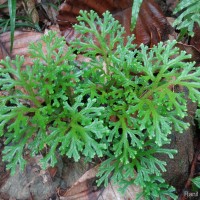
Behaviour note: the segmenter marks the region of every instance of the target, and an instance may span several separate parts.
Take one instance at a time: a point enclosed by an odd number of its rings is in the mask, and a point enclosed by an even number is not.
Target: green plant
[[[173,25],[179,30],[181,31],[179,35],[184,36],[187,32],[189,36],[194,36],[193,27],[194,29],[194,25],[196,22],[199,26],[200,24],[200,1],[198,0],[190,0],[192,1],[185,0],[181,0],[176,7],[174,11],[174,14],[181,12],[181,13],[175,20]]]
[[[188,89],[190,99],[199,103],[200,69],[194,67],[194,63],[184,62],[191,56],[175,47],[176,41],[169,41],[165,44],[161,43],[151,49],[141,44],[141,50],[137,49],[132,43],[134,36],[123,39],[124,29],[112,16],[109,12],[104,13],[102,19],[93,11],[87,12],[81,11],[78,18],[79,24],[73,26],[83,37],[72,42],[67,52],[63,52],[65,43],[63,38],[58,38],[53,31],[42,37],[44,45],[42,49],[42,42],[30,45],[30,52],[34,65],[23,68],[24,58],[18,56],[12,61],[8,58],[0,62],[0,86],[5,95],[0,97],[0,135],[6,137],[3,161],[8,162],[7,167],[13,175],[18,164],[22,170],[26,163],[24,157],[24,149],[28,149],[33,157],[40,152],[45,156],[41,160],[44,168],[55,165],[57,161],[56,153],[72,158],[76,161],[82,156],[92,160],[95,156],[101,157],[103,156],[105,160],[100,167],[98,185],[102,183],[107,184],[110,176],[113,181],[119,184],[123,191],[131,184],[139,185],[143,190],[142,194],[147,199],[155,199],[159,197],[164,200],[169,196],[175,200],[174,188],[166,184],[161,175],[165,170],[166,163],[156,158],[155,153],[166,153],[171,159],[176,150],[162,148],[164,144],[170,143],[169,135],[172,131],[172,125],[176,131],[181,132],[189,126],[182,120],[187,114],[187,101],[183,92],[177,91],[175,87],[182,86]],[[75,53],[80,54],[89,58],[89,62],[77,62]]]
[[[200,177],[198,177],[200,176],[196,177],[191,180],[194,185],[199,189],[200,189]]]
[[[15,27],[16,13],[16,0],[8,0],[8,6],[10,18],[10,33],[11,43],[10,50],[11,52],[13,48],[14,36]]]
[[[17,16],[16,19],[15,24],[15,28],[27,27],[35,29],[35,30],[40,32],[41,30],[41,29],[38,24],[39,23],[34,23],[30,17],[31,16]],[[11,28],[10,19],[9,17],[5,17],[0,19],[0,34],[7,31],[9,31],[13,28]],[[10,37],[13,37],[13,42],[14,40],[14,35]],[[12,49],[9,50],[12,51]],[[15,29],[14,30],[15,32]]]
[[[133,31],[135,27],[137,20],[141,5],[142,5],[143,0],[134,0],[133,2],[132,9],[131,24],[131,30]]]

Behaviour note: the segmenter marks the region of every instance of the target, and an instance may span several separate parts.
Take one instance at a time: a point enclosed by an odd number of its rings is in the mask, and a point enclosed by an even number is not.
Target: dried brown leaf
[[[50,167],[47,169],[49,173],[52,178],[55,177],[56,173],[57,173],[58,169],[57,167]]]
[[[48,15],[48,18],[54,25],[56,22],[57,11],[51,6],[47,4],[41,3],[41,6],[46,14],[47,17]]]
[[[5,58],[7,56],[11,57],[11,55],[8,51],[7,49],[1,41],[0,39],[0,60]]]
[[[192,45],[197,49],[198,49],[199,52],[200,50],[200,26],[196,24],[195,24],[194,28],[193,32],[194,30],[194,37],[191,38],[189,44]]]
[[[168,6],[168,10],[172,12],[173,12],[179,1],[180,0],[166,0],[166,5]]]
[[[17,55],[23,55],[25,58],[25,64],[30,64],[32,63],[30,57],[29,59],[28,47],[30,43],[31,42],[35,42],[39,40],[43,34],[42,33],[32,32],[15,31],[13,49],[11,56],[9,52],[10,46],[10,32],[6,32],[0,35],[0,59],[2,59],[6,57],[4,56],[9,56],[12,58],[13,58]]]
[[[61,200],[100,200],[127,199],[136,199],[136,195],[140,192],[140,188],[133,185],[129,187],[128,188],[125,194],[120,194],[118,190],[118,186],[114,185],[113,183],[109,183],[108,187],[104,188],[97,188],[96,185],[96,175],[98,171],[99,165],[98,165],[89,170],[74,183],[70,188],[65,191],[60,191],[59,195]]]
[[[126,36],[134,33],[136,37],[134,42],[139,45],[143,43],[147,44],[151,46],[158,43],[159,41],[168,39],[168,35],[172,30],[172,29],[166,18],[157,4],[152,0],[144,0],[142,4],[135,30],[131,33],[130,26],[131,22],[132,6],[132,0],[107,0],[103,1],[95,0],[67,0],[60,6],[59,14],[57,18],[59,26],[63,36],[65,36],[67,43],[68,43],[75,38],[80,37],[74,30],[72,26],[73,24],[77,23],[76,17],[79,15],[79,10],[92,10],[96,11],[100,16],[108,9],[113,15],[125,28],[126,32]]]
[[[180,48],[182,50],[186,51],[187,53],[192,55],[192,58],[188,60],[189,62],[194,61],[195,61],[197,66],[198,65],[200,64],[200,53],[199,48],[198,50],[195,46],[191,45],[188,45],[180,42],[175,45]]]
[[[143,43],[152,46],[157,43],[161,41],[164,41],[168,39],[169,35],[172,31],[172,28],[168,22],[166,18],[157,4],[152,0],[144,0],[140,10],[138,19],[134,33],[136,37],[136,39],[135,43],[139,45],[139,44]]]
[[[35,0],[24,0],[23,2],[23,6],[25,11],[31,18],[34,23],[38,23],[39,21],[39,16],[36,8],[36,4]]]
[[[7,0],[0,0],[0,5],[1,5],[7,2]]]

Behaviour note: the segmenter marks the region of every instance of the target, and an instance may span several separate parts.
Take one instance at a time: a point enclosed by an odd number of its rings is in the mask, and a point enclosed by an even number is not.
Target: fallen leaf
[[[140,10],[138,19],[134,33],[136,37],[136,39],[135,43],[139,45],[142,43],[149,45],[151,47],[161,41],[164,41],[168,39],[169,35],[172,31],[173,30],[171,26],[162,12],[158,5],[152,0],[144,0]]]
[[[192,62],[190,61],[195,61],[197,66],[198,65],[200,64],[200,53],[199,49],[198,49],[194,46],[193,45],[189,45],[179,42],[175,45],[178,47],[182,50],[186,51],[187,53],[192,55],[192,58],[186,61]]]
[[[0,5],[1,5],[7,2],[7,0],[0,0]]]
[[[10,53],[1,41],[0,39],[0,60],[5,58],[7,56],[11,57],[11,54]]]
[[[172,12],[173,12],[179,1],[180,0],[166,0],[166,5],[168,6],[168,10]]]
[[[58,169],[57,167],[50,167],[47,169],[50,175],[50,177],[53,177],[51,178],[55,177],[56,173],[57,173]]]
[[[54,24],[56,24],[56,19],[57,13],[56,9],[49,4],[47,3],[40,3],[40,5],[44,11],[47,18],[49,20]],[[51,2],[52,5],[56,3],[55,1],[55,3]]]
[[[0,60],[5,58],[5,56],[9,56],[12,58],[13,58],[17,55],[23,55],[25,58],[25,65],[30,64],[32,63],[30,57],[29,59],[28,47],[31,42],[35,42],[39,40],[43,34],[41,33],[31,31],[33,32],[31,32],[15,31],[14,38],[13,50],[11,54],[9,53],[10,47],[10,32],[6,32],[1,34],[0,37]]]
[[[200,50],[200,26],[196,24],[194,26],[194,31],[193,29],[194,33],[194,37],[191,38],[189,44],[192,45],[197,49],[198,49],[199,52]]]
[[[10,175],[9,171],[6,171],[6,164],[2,161],[2,157],[3,143],[4,142],[2,138],[0,141],[0,178],[1,176],[0,181],[0,187],[1,189],[2,185],[4,185],[7,180],[8,179]],[[0,96],[2,96],[1,92],[0,94]],[[1,193],[0,196],[1,198]],[[0,91],[2,92],[4,91]]]
[[[152,0],[143,0],[135,30],[131,33],[130,26],[131,22],[132,6],[132,0],[114,0],[116,1],[110,0],[103,1],[95,0],[67,0],[61,5],[57,19],[62,35],[66,38],[66,42],[69,43],[75,38],[80,37],[73,29],[73,24],[77,23],[76,17],[79,15],[79,10],[92,10],[96,11],[100,16],[108,9],[113,15],[125,28],[126,32],[126,36],[130,35],[134,33],[136,37],[135,42],[138,46],[142,43],[146,44],[151,46],[158,43],[159,41],[168,39],[168,35],[171,33],[172,29],[166,18],[157,4]]]
[[[68,189],[64,191],[65,190],[59,190],[59,195],[61,200],[110,200],[117,199],[115,200],[128,199],[136,199],[136,195],[141,191],[139,187],[132,185],[128,187],[126,192],[122,195],[118,190],[118,186],[114,185],[113,183],[109,183],[109,185],[105,188],[97,188],[96,185],[96,175],[98,171],[99,165],[97,165],[86,172]]]
[[[33,23],[38,23],[39,21],[39,15],[36,8],[36,4],[35,0],[25,0],[27,1],[22,1],[22,2],[24,9],[28,16],[30,16]]]

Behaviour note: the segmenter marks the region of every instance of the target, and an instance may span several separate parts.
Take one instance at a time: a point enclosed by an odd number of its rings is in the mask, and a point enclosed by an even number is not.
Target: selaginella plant
[[[139,185],[142,189],[141,195],[148,199],[165,199],[169,196],[175,200],[174,188],[165,183],[161,173],[166,171],[166,162],[156,158],[154,154],[163,153],[172,158],[176,150],[163,148],[164,144],[170,143],[169,136],[172,132],[172,126],[176,131],[183,132],[189,125],[182,120],[187,114],[187,105],[186,94],[176,89],[181,86],[187,88],[190,100],[199,103],[200,69],[195,67],[193,63],[185,62],[191,56],[175,47],[176,41],[169,41],[165,44],[162,42],[150,49],[142,44],[138,50],[133,43],[134,36],[123,38],[124,29],[112,16],[109,12],[104,13],[102,19],[93,11],[87,12],[81,11],[78,18],[79,24],[74,26],[75,30],[81,34],[81,38],[73,41],[65,53],[64,48],[64,38],[58,38],[54,32],[50,32],[42,37],[42,42],[30,45],[30,54],[33,59],[33,66],[23,67],[24,57],[17,57],[12,61],[8,58],[1,61],[0,74],[1,78],[0,83],[1,90],[0,103],[0,135],[6,138],[3,160],[7,163],[7,167],[13,175],[18,165],[22,171],[26,163],[24,156],[25,150],[32,156],[42,153],[44,157],[40,160],[45,169],[49,165],[54,166],[57,161],[57,154],[64,155],[77,161],[82,157],[89,159],[96,157],[103,157],[104,161],[101,165],[98,175],[98,185],[103,183],[107,186],[109,179],[117,183],[123,191],[131,184]],[[75,57],[80,54],[86,57],[88,61],[80,61]]]
[[[181,36],[185,36],[187,34],[190,36],[194,36],[194,32],[193,31],[195,23],[200,26],[200,1],[198,0],[189,0],[191,1],[185,0],[181,0],[177,5],[174,11],[174,14],[180,13],[180,14],[175,20],[173,25],[177,28],[176,29],[180,30],[180,34]]]

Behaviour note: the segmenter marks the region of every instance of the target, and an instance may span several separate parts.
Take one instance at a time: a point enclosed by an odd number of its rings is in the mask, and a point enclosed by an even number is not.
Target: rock
[[[174,130],[170,136],[171,140],[171,143],[163,146],[165,148],[178,150],[178,153],[174,155],[174,159],[170,159],[167,155],[161,154],[163,155],[158,155],[157,158],[166,162],[167,164],[166,168],[167,172],[163,173],[163,176],[167,183],[173,186],[179,191],[183,189],[186,182],[188,178],[190,171],[190,166],[193,159],[194,153],[194,146],[193,141],[195,133],[195,126],[193,121],[194,119],[194,114],[196,110],[196,104],[189,101],[188,106],[188,117],[185,118],[184,121],[189,123],[190,127],[182,133],[179,133],[175,131]]]
[[[90,169],[91,166],[87,163],[81,158],[78,162],[74,162],[72,159],[64,158],[63,161],[63,165],[64,165],[62,173],[62,177],[61,188],[70,188],[85,172]]]
[[[38,156],[33,158],[29,160],[25,170],[22,172],[17,169],[15,175],[10,177],[0,189],[0,194],[6,194],[11,198],[13,198],[23,200],[32,199],[37,200],[56,199],[56,190],[58,186],[60,183],[60,179],[55,177],[55,178],[50,176],[50,174],[48,170],[42,170],[39,164],[39,159],[42,158]],[[62,168],[62,162],[59,160],[58,172],[61,172]]]

